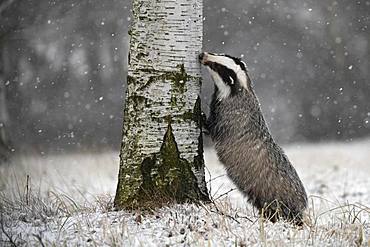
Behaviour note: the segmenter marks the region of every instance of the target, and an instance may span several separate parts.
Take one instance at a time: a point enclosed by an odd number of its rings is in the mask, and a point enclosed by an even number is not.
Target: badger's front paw
[[[202,133],[206,135],[209,135],[210,134],[209,129],[207,118],[205,113],[202,110],[201,115],[202,129]]]

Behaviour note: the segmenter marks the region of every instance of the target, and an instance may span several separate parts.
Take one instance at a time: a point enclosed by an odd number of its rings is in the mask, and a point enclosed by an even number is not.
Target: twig
[[[262,208],[262,210],[261,215],[259,219],[260,233],[260,239],[263,244],[264,247],[268,246],[267,245],[266,236],[264,225],[264,217],[263,219],[264,212],[264,208]]]
[[[248,217],[246,216],[241,216],[236,213],[236,218],[239,218],[246,219],[250,222],[254,223],[257,222],[252,220]]]
[[[253,223],[253,221],[249,218],[245,216],[240,216],[234,217],[223,212],[219,209],[218,208],[214,200],[211,197],[211,202],[214,207],[215,207],[216,211],[212,210],[213,209],[208,210],[202,203],[202,205],[206,210],[208,213],[211,212],[216,213],[220,215],[225,216],[233,220],[239,224],[240,224],[240,220],[239,222],[236,218],[239,218],[246,219],[251,222]]]
[[[226,176],[226,174],[223,174],[219,175],[211,179],[212,178],[209,179],[207,183],[208,183],[222,177]]]
[[[211,208],[210,212],[217,213],[221,215],[231,219],[238,223],[239,225],[240,223],[240,221],[239,221],[234,217],[230,215],[226,214],[220,210],[218,208],[213,201],[214,206],[216,210],[217,211],[213,211]]]
[[[5,236],[8,238],[9,242],[11,245],[12,246],[16,247],[17,245],[15,241],[11,235],[5,230],[4,223],[3,214],[1,214],[1,219],[0,221],[1,229]]]
[[[215,201],[218,200],[223,197],[227,195],[233,191],[237,189],[235,188],[233,188],[228,191],[220,195],[217,198],[213,198],[211,195],[211,202],[215,208],[216,210],[217,211],[210,210],[210,212],[217,213],[221,215],[231,219],[240,224],[240,221],[237,220],[236,217],[234,217],[223,212],[219,209],[218,208]],[[238,218],[241,218],[246,219],[251,222],[253,223],[253,221],[249,218],[245,216],[238,216]],[[224,174],[215,178],[214,179],[218,178],[219,177],[224,176]],[[217,192],[220,188],[216,191],[217,194]]]
[[[30,177],[28,174],[26,177],[26,205],[29,206],[30,196]]]
[[[40,235],[34,234],[32,234],[39,242],[42,247],[46,247],[45,246]]]
[[[233,188],[228,191],[222,194],[213,200],[215,201],[227,195],[233,191],[237,189],[235,188]]]

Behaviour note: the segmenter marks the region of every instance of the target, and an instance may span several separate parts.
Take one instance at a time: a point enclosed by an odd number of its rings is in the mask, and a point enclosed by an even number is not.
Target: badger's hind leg
[[[284,220],[293,223],[294,225],[301,226],[303,225],[303,216],[301,212],[294,212],[281,202],[277,200],[275,200],[269,204],[265,203],[264,207],[260,208],[259,207],[259,212],[260,216],[274,223],[278,221],[279,220]]]

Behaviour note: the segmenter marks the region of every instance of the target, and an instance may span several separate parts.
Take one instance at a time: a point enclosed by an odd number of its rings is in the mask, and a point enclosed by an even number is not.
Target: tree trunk
[[[0,163],[5,161],[9,159],[11,151],[10,145],[9,143],[7,130],[8,122],[9,119],[6,104],[6,90],[5,86],[6,87],[5,83],[6,83],[2,74],[2,70],[0,67]]]
[[[144,0],[133,0],[133,18],[130,32],[131,38],[129,54],[128,83],[126,94],[126,103],[124,109],[124,117],[122,145],[120,155],[120,166],[117,190],[114,204],[118,208],[155,207],[167,202],[179,202],[203,200],[208,200],[208,195],[204,175],[203,149],[201,127],[201,107],[199,94],[201,85],[200,65],[197,58],[202,46],[202,0],[162,0],[158,1]]]
[[[7,131],[7,127],[9,123],[8,109],[6,103],[6,88],[5,67],[6,59],[8,59],[4,53],[3,43],[3,39],[7,33],[7,29],[3,29],[0,35],[0,163],[6,161],[10,157],[11,151],[10,143]],[[15,2],[14,0],[7,0],[0,3],[0,20],[1,18],[2,12],[6,10],[9,6]]]

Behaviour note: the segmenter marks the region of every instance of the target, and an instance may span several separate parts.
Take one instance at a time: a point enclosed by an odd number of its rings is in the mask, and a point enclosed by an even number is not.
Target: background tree
[[[128,9],[124,1],[112,0],[103,2],[86,0],[77,1],[73,0],[59,1],[32,0],[28,1],[15,1],[4,10],[0,19],[0,33],[1,39],[0,54],[4,54],[5,59],[4,75],[7,82],[6,97],[9,120],[8,129],[16,151],[21,153],[28,152],[42,154],[53,152],[68,152],[95,151],[119,146],[120,138],[115,135],[122,127],[121,105],[122,99],[122,75],[126,72],[127,50],[127,30],[126,26]]]
[[[8,120],[8,116],[6,104],[5,85],[4,77],[2,76],[1,69],[0,70],[0,163],[4,161],[8,160],[9,157],[11,152],[10,143],[8,136],[7,130]]]
[[[0,49],[0,163],[7,160],[10,156],[11,150],[9,136],[8,131],[9,117],[7,105],[6,94],[6,87],[8,83],[5,72],[5,68],[7,65],[8,57],[4,54],[4,50]],[[0,3],[0,18],[1,20],[2,12],[4,11],[12,4],[16,1],[13,0],[8,0]],[[10,30],[6,30],[6,32],[0,33],[0,47],[2,46],[2,42],[5,35]]]
[[[115,206],[119,208],[153,206],[170,201],[204,200],[208,198],[204,175],[204,168],[201,123],[201,107],[199,94],[201,84],[200,65],[197,58],[201,51],[202,43],[202,0],[175,0],[167,1],[133,0],[132,10],[133,14],[129,55],[128,82],[124,112],[123,136],[120,154],[120,163],[119,178],[115,200]]]
[[[204,44],[205,50],[243,56],[247,64],[268,123],[273,134],[279,143],[314,141],[348,141],[370,135],[370,101],[366,98],[370,94],[369,79],[369,59],[370,47],[368,37],[370,22],[368,1],[338,1],[326,0],[320,1],[306,0],[268,1],[248,0],[226,1],[204,0]],[[5,59],[0,62],[3,77],[8,84],[5,88],[8,117],[7,131],[17,152],[55,153],[100,151],[107,149],[117,151],[122,138],[116,134],[122,130],[122,105],[126,83],[128,43],[128,23],[130,19],[131,0],[66,0],[62,1],[46,0],[3,0],[0,18],[0,53]],[[202,102],[205,113],[213,89],[210,83],[203,83]]]

